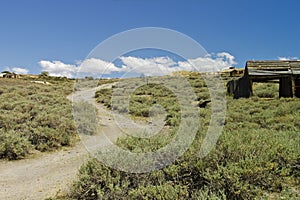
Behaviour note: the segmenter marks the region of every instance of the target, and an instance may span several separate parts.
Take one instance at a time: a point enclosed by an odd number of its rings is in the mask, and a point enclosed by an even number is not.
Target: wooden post
[[[300,79],[295,79],[294,82],[294,86],[295,96],[299,98],[300,98]]]
[[[234,96],[233,94],[234,98],[234,99],[238,99],[240,96],[240,90],[239,83],[239,79],[235,80],[233,80],[234,90],[234,94],[233,92]]]
[[[293,97],[292,82],[291,77],[283,77],[281,78],[280,78],[279,95],[279,97]]]
[[[249,77],[249,86],[250,92],[250,96],[253,96],[253,82]]]

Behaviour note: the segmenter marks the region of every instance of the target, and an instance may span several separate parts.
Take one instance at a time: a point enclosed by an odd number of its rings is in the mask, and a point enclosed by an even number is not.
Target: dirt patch
[[[43,199],[54,195],[58,192],[67,190],[69,186],[76,177],[77,172],[79,168],[84,162],[88,158],[88,154],[84,146],[79,142],[75,147],[51,153],[38,155],[36,158],[27,159],[15,161],[0,161],[0,193],[1,199]]]

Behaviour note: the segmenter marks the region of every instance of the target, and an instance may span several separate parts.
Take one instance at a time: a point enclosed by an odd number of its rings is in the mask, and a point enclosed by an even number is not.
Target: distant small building
[[[244,69],[240,68],[236,68],[232,67],[231,68],[222,70],[221,73],[221,75],[226,76],[233,77],[242,76],[244,73]]]
[[[14,73],[0,73],[2,74],[2,78],[12,78],[16,79],[20,78],[20,75],[13,72]]]

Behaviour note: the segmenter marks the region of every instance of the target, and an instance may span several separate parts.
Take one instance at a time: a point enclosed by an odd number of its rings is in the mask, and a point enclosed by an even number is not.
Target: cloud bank
[[[114,72],[120,72],[125,71],[124,69],[117,67],[112,63],[108,62],[98,59],[94,58],[90,58],[78,63],[79,65],[77,70],[79,73],[83,73],[102,74],[110,74]]]
[[[143,74],[147,76],[154,76],[167,75],[173,72],[178,71],[191,71],[212,72],[219,71],[225,68],[228,68],[236,64],[234,56],[226,52],[220,52],[222,53],[210,54],[206,55],[205,57],[201,57],[193,59],[189,59],[184,61],[175,61],[168,57],[162,57],[144,58],[129,56],[123,56],[119,58],[120,63],[117,65],[100,59],[92,58],[87,59],[76,63],[77,64],[66,64],[60,61],[51,61],[43,60],[39,62],[39,64],[43,71],[47,71],[52,76],[64,76],[69,78],[78,76],[78,74],[85,74],[97,76],[106,75],[110,75],[114,73],[117,73],[121,75],[128,74]]]
[[[17,74],[28,74],[29,70],[25,68],[17,67],[5,67],[4,71],[8,71],[13,72]]]
[[[29,70],[24,68],[17,67],[13,67],[12,70],[14,72],[18,74],[28,74]]]
[[[50,73],[48,74],[52,76],[57,76],[73,77],[77,70],[75,65],[67,64],[64,63],[60,61],[47,61],[43,60],[39,62],[40,67],[41,65],[42,71],[46,71]]]
[[[290,60],[299,60],[299,58],[297,57],[278,57],[278,60],[283,60],[281,61]]]

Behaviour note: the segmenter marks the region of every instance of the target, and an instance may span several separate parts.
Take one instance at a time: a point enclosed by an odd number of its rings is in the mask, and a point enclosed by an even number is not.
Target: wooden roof
[[[256,77],[275,78],[284,76],[299,75],[300,75],[300,60],[265,60],[261,61],[247,61],[246,64],[245,70],[247,75],[251,77]]]

